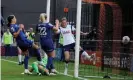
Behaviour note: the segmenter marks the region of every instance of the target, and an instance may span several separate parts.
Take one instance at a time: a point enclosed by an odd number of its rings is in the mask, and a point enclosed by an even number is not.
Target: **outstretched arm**
[[[87,33],[85,33],[81,31],[80,30],[80,34],[83,35],[88,35],[90,33],[85,32]],[[72,28],[72,32],[73,30],[75,34],[76,30],[76,29],[73,25]]]
[[[87,33],[85,33],[81,31],[80,34],[83,35],[88,35],[90,33],[85,32]]]

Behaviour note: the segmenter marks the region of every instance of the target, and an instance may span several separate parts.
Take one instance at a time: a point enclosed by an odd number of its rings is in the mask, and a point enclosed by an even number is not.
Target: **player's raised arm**
[[[58,31],[54,31],[55,34],[60,34],[60,29],[56,30]]]
[[[55,21],[56,26],[55,24],[55,28],[54,26],[53,29],[54,31],[58,31],[59,27],[59,20],[57,18]]]

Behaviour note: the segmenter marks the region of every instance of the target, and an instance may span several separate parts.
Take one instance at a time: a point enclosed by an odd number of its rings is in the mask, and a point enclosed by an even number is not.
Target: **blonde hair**
[[[40,16],[40,20],[38,21],[42,22],[45,22],[47,18],[47,17],[46,13],[41,13]]]
[[[62,21],[67,20],[67,19],[68,18],[64,17],[60,20]]]

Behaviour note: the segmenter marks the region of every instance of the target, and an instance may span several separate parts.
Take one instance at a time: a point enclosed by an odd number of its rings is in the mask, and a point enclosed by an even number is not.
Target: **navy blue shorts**
[[[75,43],[70,44],[65,46],[63,46],[65,52],[66,51],[70,51],[70,49],[74,49],[75,47]]]
[[[26,39],[28,40],[23,41],[19,40],[21,41],[17,41],[17,44],[19,48],[23,51],[27,51],[28,49],[32,47],[33,43],[33,41]]]
[[[55,49],[54,46],[53,41],[51,39],[47,39],[47,40],[40,41],[41,45],[41,47],[47,54],[51,52]]]

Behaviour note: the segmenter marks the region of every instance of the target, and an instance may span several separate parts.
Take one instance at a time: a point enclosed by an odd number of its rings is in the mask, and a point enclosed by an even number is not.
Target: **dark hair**
[[[8,23],[7,26],[10,27],[10,25],[12,21],[12,20],[14,17],[14,15],[9,15],[7,19]]]

